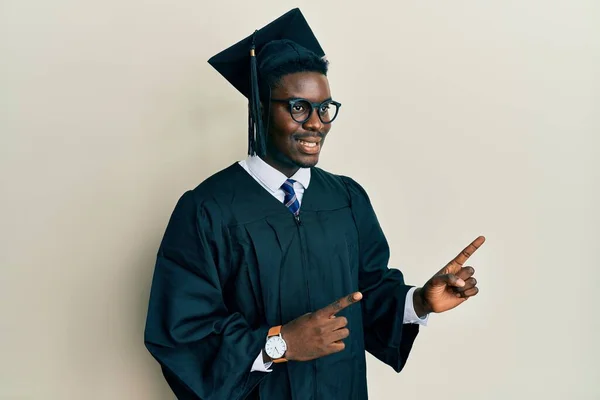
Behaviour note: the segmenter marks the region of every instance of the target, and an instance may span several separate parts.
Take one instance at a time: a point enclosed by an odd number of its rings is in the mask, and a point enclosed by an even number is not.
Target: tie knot
[[[283,191],[287,194],[295,194],[295,191],[293,185],[295,182],[295,180],[289,179],[287,179],[283,184],[281,187]]]

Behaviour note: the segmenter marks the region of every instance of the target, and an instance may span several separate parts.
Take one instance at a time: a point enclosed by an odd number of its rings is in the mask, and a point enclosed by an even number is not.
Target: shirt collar
[[[282,173],[268,164],[258,156],[250,156],[246,161],[248,167],[252,174],[266,186],[273,193],[277,192],[288,178]],[[310,168],[301,168],[289,179],[293,179],[307,189],[310,183],[311,173]]]

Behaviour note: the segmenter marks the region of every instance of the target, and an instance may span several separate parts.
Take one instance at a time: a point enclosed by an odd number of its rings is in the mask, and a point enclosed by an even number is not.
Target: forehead
[[[304,98],[314,102],[320,102],[325,100],[331,98],[329,83],[326,76],[317,72],[300,72],[283,76],[280,81],[278,86],[272,92],[272,97],[285,98]]]

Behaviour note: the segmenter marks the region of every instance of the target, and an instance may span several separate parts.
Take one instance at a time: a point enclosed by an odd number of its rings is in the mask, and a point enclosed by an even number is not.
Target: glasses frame
[[[329,124],[333,122],[337,117],[339,113],[341,107],[341,103],[330,99],[324,101],[320,103],[313,103],[306,99],[300,98],[293,98],[289,99],[271,99],[272,102],[284,103],[289,105],[288,110],[292,119],[299,124],[303,124],[310,119],[315,108],[319,109],[322,105],[327,104],[334,104],[337,108],[336,113],[331,120],[327,122],[323,121],[321,114],[317,112],[318,117],[323,124]],[[309,104],[311,107],[307,117],[304,120],[300,121],[295,118],[292,113],[292,110],[295,104],[302,101]]]

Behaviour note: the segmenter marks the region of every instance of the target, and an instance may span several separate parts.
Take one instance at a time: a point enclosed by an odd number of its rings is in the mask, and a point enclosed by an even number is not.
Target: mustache
[[[308,138],[312,138],[317,137],[323,139],[326,137],[327,133],[321,132],[317,132],[319,133],[313,133],[295,134],[294,133],[293,138],[297,140],[302,140]]]

